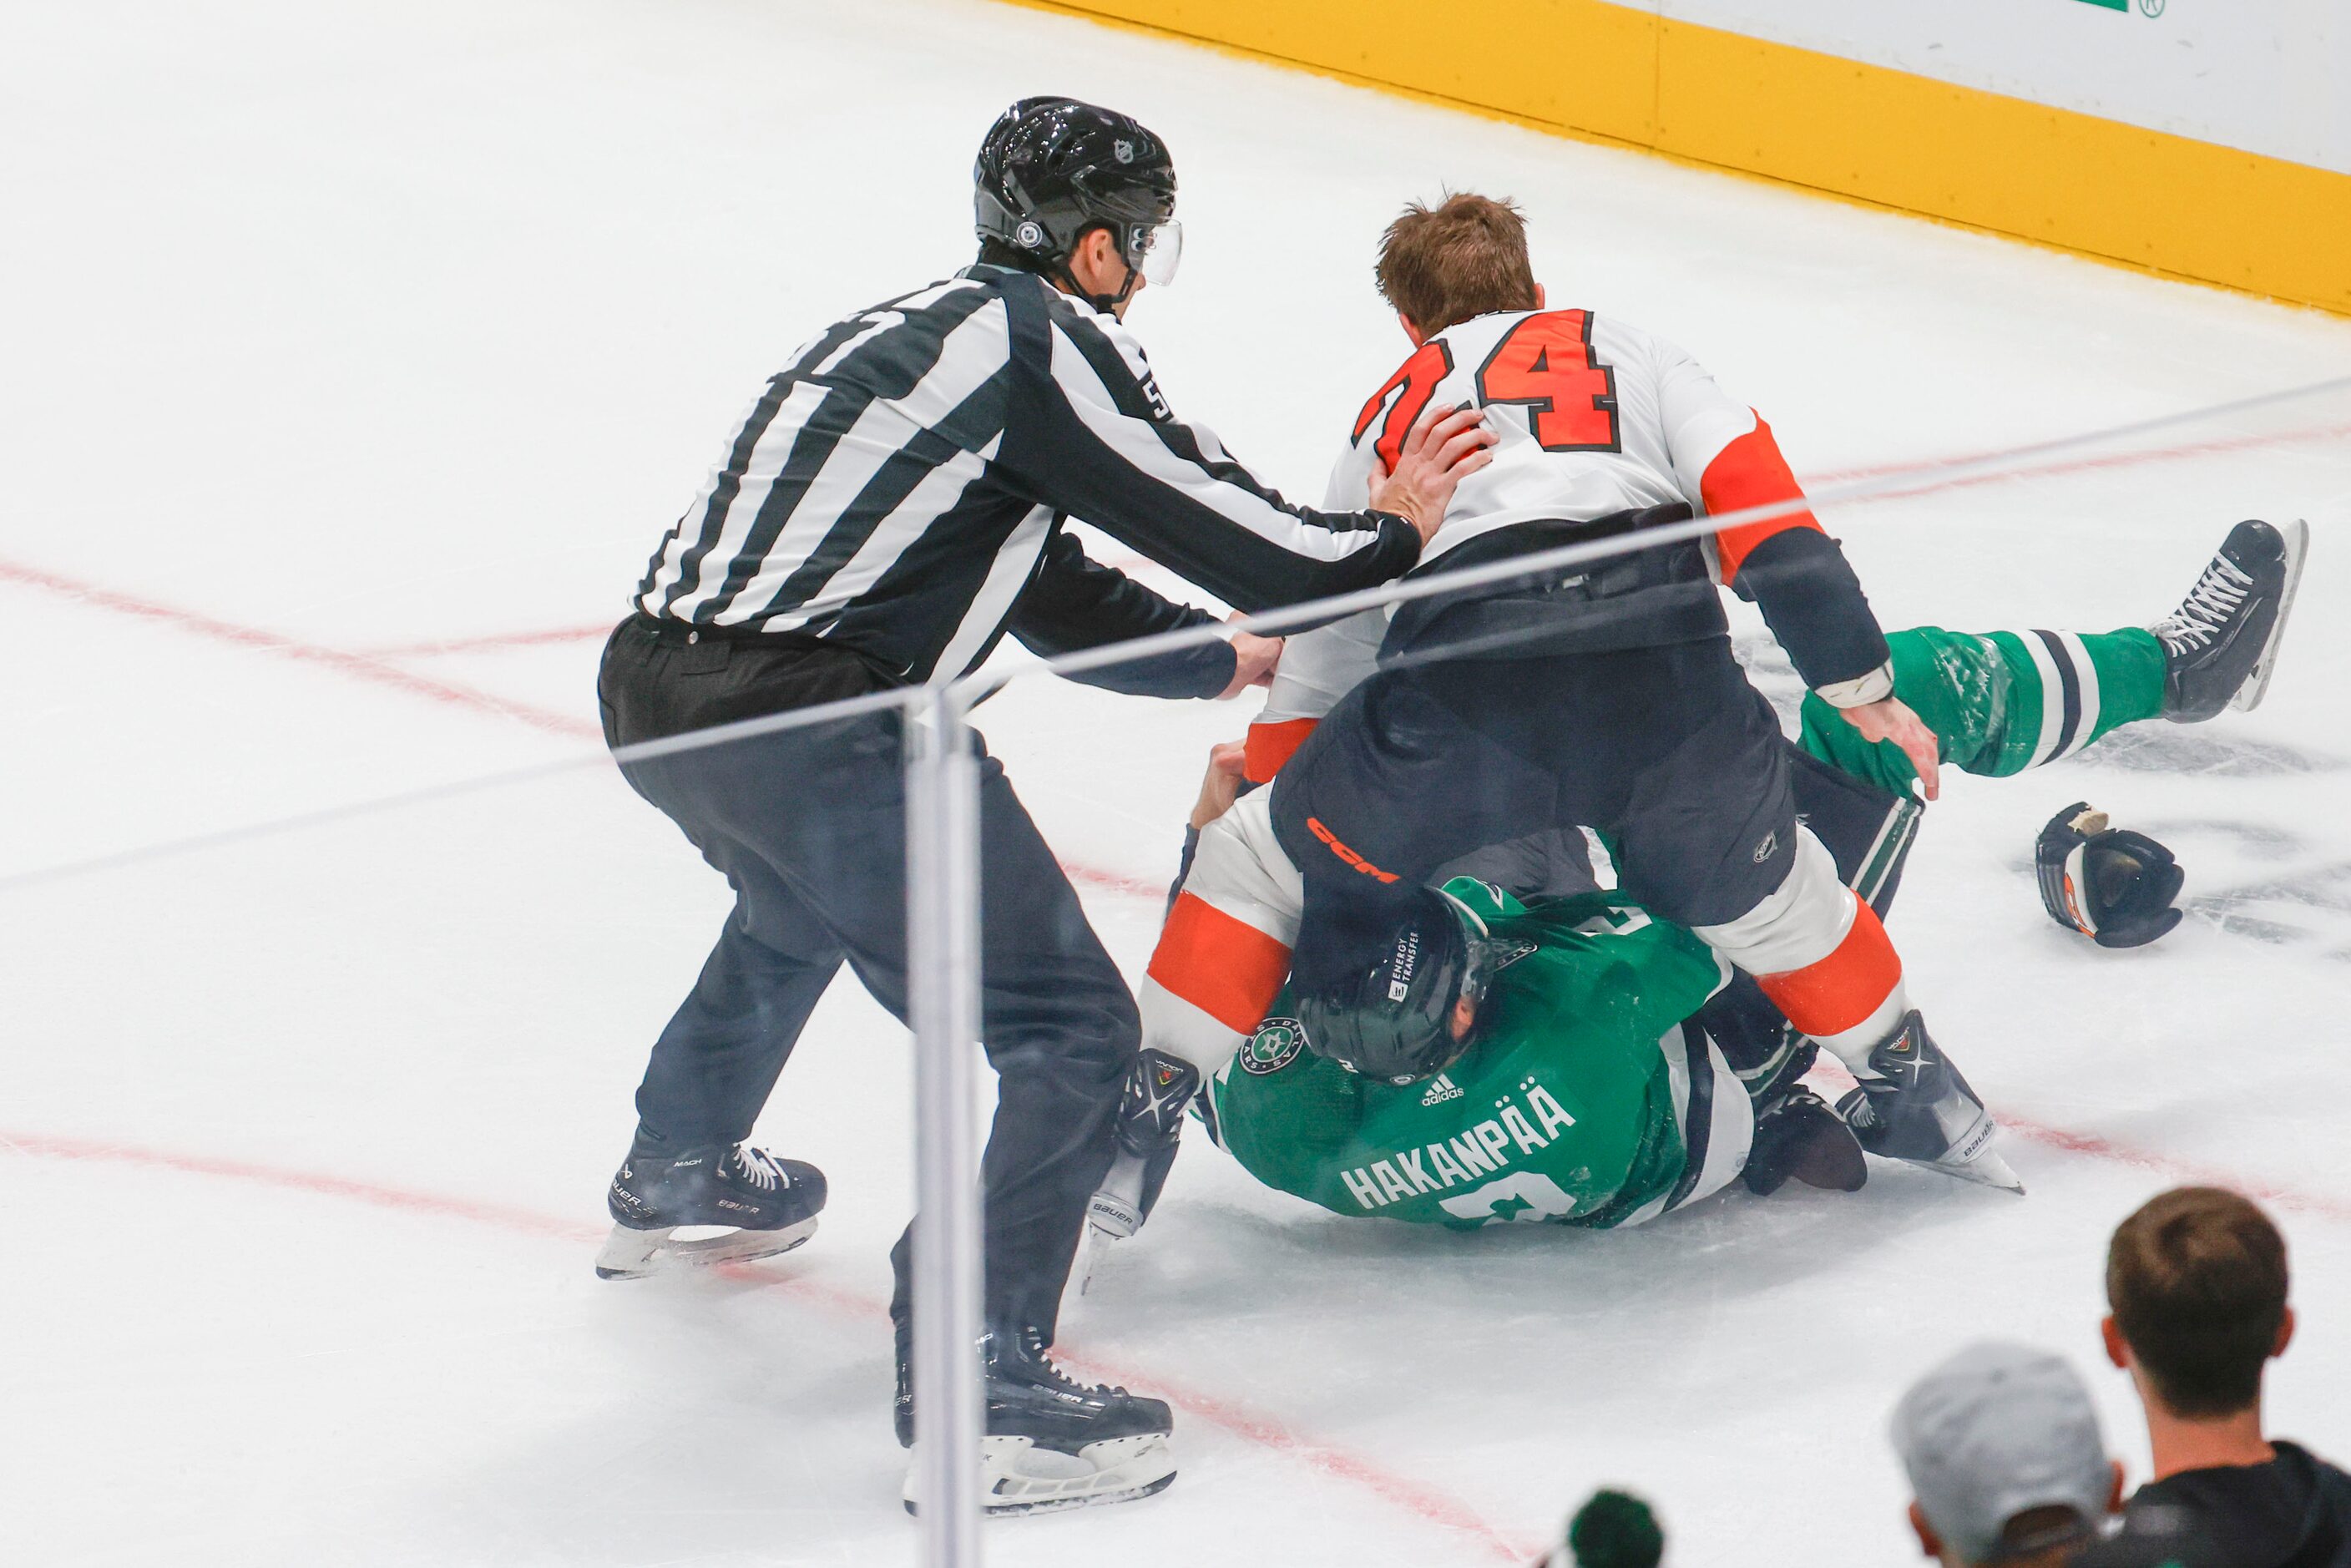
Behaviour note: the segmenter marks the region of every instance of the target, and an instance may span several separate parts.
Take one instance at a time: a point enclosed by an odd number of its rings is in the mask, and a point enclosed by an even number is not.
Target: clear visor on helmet
[[[1164,287],[1175,281],[1183,250],[1181,224],[1172,218],[1156,222],[1131,224],[1127,229],[1126,258],[1149,286]]]

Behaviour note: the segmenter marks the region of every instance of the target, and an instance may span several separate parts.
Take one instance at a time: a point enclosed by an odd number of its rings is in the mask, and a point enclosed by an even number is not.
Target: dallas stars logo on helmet
[[[1239,1063],[1245,1072],[1254,1075],[1268,1075],[1280,1071],[1297,1058],[1305,1046],[1305,1030],[1295,1018],[1268,1018],[1239,1054]]]

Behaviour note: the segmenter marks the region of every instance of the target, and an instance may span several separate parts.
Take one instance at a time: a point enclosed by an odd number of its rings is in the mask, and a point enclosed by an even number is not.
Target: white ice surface
[[[969,152],[1005,101],[1060,90],[1125,105],[1169,137],[1183,167],[1186,277],[1134,311],[1172,400],[1287,488],[1311,497],[1342,427],[1403,351],[1367,283],[1371,242],[1402,198],[1452,183],[1520,196],[1554,299],[1615,310],[1685,342],[1767,413],[1809,477],[2001,446],[2351,371],[2351,325],[1466,118],[1041,14],[964,1],[88,1],[0,8],[0,874],[582,753],[593,758],[593,632],[481,650],[467,640],[606,624],[748,393],[810,329],[965,260]],[[760,1136],[830,1172],[834,1198],[814,1244],[747,1279],[600,1286],[588,1268],[643,1049],[695,971],[726,896],[669,826],[599,763],[550,780],[0,894],[0,1559],[45,1564],[890,1563],[911,1554],[887,1418],[886,1251],[909,1199],[904,1036],[848,981],[818,1011]],[[2260,714],[2114,743],[2044,779],[1954,781],[1914,861],[1895,929],[1937,1030],[2012,1121],[2024,1202],[1882,1167],[1864,1195],[1731,1198],[1637,1233],[1438,1233],[1341,1220],[1256,1188],[1205,1147],[1188,1155],[1155,1223],[1067,1325],[1076,1360],[1178,1399],[1183,1477],[1157,1501],[993,1529],[994,1560],[1020,1564],[1508,1563],[1599,1481],[1654,1495],[1683,1563],[1902,1562],[1910,1552],[1881,1423],[1904,1379],[1972,1334],[2010,1333],[2072,1353],[2093,1375],[2118,1454],[2147,1470],[2124,1385],[2093,1361],[2104,1236],[2156,1187],[2200,1174],[2271,1192],[2294,1243],[2305,1330],[2273,1382],[2280,1428],[2351,1452],[2351,1164],[2341,998],[2351,962],[2346,409],[2242,421],[2182,456],[1834,512],[1887,624],[2113,626],[2165,609],[2236,516],[2306,512],[2318,536],[2290,656]],[[1140,966],[1199,757],[1247,708],[1157,706],[1033,681],[992,703],[985,725],[1123,963]],[[2080,795],[2172,841],[2190,871],[2190,923],[2149,951],[2100,954],[2043,920],[2024,868],[2040,821]],[[2241,445],[2298,422],[2334,439]]]

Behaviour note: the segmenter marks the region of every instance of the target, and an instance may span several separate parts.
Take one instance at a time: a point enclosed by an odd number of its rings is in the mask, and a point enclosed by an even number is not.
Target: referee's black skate
[[[2201,722],[2231,707],[2243,712],[2257,706],[2266,693],[2307,549],[2308,524],[2296,520],[2279,528],[2257,519],[2237,523],[2179,608],[2148,628],[2164,644],[2168,673],[2163,716],[2177,723]]]
[[[1899,1030],[1872,1051],[1856,1087],[1840,1099],[1837,1109],[1865,1149],[1881,1156],[1920,1165],[1958,1177],[2022,1195],[2024,1186],[1993,1146],[1999,1128],[1985,1105],[1926,1031],[1918,1011],[1907,1013]]]
[[[608,1189],[608,1207],[616,1223],[595,1265],[601,1279],[633,1279],[669,1269],[756,1260],[791,1250],[812,1236],[826,1198],[826,1181],[820,1169],[801,1162],[778,1158],[747,1144],[700,1146],[667,1154],[648,1152],[642,1144],[633,1147]]]
[[[1155,1494],[1173,1483],[1176,1469],[1169,1443],[1173,1415],[1165,1402],[1129,1394],[1124,1388],[1079,1384],[1051,1363],[1036,1329],[984,1334],[980,1347],[986,1422],[981,1445],[983,1507],[990,1515],[1040,1512],[1127,1501]],[[897,1364],[896,1431],[902,1446],[914,1446],[914,1415],[908,1354],[902,1343]],[[918,1510],[911,1467],[903,1500],[909,1513]]]

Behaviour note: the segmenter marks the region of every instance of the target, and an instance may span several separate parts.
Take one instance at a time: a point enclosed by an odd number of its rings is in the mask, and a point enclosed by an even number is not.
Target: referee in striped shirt
[[[1209,620],[1088,559],[1064,520],[1086,520],[1246,612],[1377,585],[1411,569],[1460,476],[1484,464],[1489,438],[1469,414],[1434,410],[1364,513],[1322,514],[1287,502],[1166,406],[1123,315],[1145,280],[1165,282],[1178,251],[1172,166],[1159,141],[1131,119],[1063,99],[1017,103],[987,135],[976,172],[981,259],[953,277],[832,325],[772,378],[730,440],[725,461],[664,539],[603,657],[598,687],[607,738],[615,747],[960,674],[981,664],[1006,632],[1041,654],[1102,645]],[[636,1100],[640,1127],[610,1196],[616,1228],[599,1269],[608,1276],[782,1250],[806,1237],[824,1199],[821,1173],[744,1144],[811,1009],[844,960],[885,1008],[905,1014],[904,807],[900,717],[893,711],[626,765],[631,785],[671,817],[734,888],[737,901],[695,986],[657,1040]],[[984,1167],[990,1422],[1026,1381],[1044,1395],[1061,1380],[1044,1356],[1087,1202],[1111,1159],[1113,1111],[1139,1040],[1134,1002],[998,763],[987,758],[981,783],[983,1033],[1001,1088]],[[1232,642],[1082,676],[1118,691],[1166,697],[1228,696],[1270,671],[1279,643],[1236,634]],[[896,1316],[904,1346],[907,1245],[900,1241]],[[692,1242],[672,1232],[716,1225],[733,1233]]]

